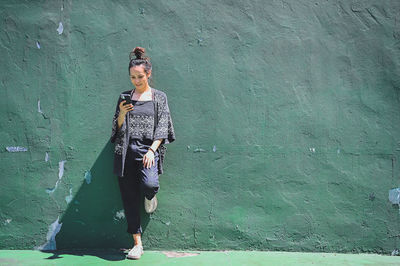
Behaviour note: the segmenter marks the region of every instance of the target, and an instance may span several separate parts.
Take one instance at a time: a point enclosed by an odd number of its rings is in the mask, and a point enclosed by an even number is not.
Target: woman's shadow
[[[91,255],[100,257],[106,260],[125,260],[124,249],[130,248],[133,244],[133,237],[126,232],[127,225],[123,210],[122,201],[117,178],[112,172],[113,166],[113,145],[109,141],[105,146],[97,159],[91,169],[82,174],[82,184],[79,190],[71,200],[59,223],[63,224],[55,238],[56,246],[56,250],[42,251],[54,254],[47,259],[63,258],[59,256],[65,254],[82,255]],[[149,221],[149,215],[144,211],[142,194],[141,211],[141,224],[144,232]]]

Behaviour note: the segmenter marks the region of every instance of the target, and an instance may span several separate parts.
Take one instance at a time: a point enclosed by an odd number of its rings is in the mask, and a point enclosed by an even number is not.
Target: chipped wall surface
[[[167,93],[177,138],[167,149],[164,173],[160,178],[159,207],[150,217],[142,209],[143,242],[146,249],[243,249],[339,252],[375,252],[388,254],[399,248],[399,208],[392,190],[399,187],[400,112],[400,1],[73,1],[60,1],[1,1],[0,6],[1,107],[0,198],[0,249],[59,249],[75,247],[130,247],[133,239],[126,232],[126,223],[116,177],[112,174],[113,146],[109,141],[112,117],[119,92],[133,88],[128,76],[129,52],[136,46],[145,47],[153,63],[153,87]]]

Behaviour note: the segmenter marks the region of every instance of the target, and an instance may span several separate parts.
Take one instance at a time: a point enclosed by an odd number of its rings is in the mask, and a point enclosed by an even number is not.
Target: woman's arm
[[[162,139],[156,139],[158,140],[154,140],[151,146],[151,150],[152,148],[155,152],[157,150],[162,141]]]
[[[125,119],[125,115],[121,115],[121,112],[118,117],[117,124],[118,122],[118,126],[117,128],[118,130],[122,127],[122,123],[123,124]]]
[[[156,139],[158,140],[154,140],[148,151],[143,157],[143,161],[144,167],[149,168],[154,165],[155,165],[155,161],[154,157],[155,155],[153,151],[152,150],[156,151],[160,144],[161,144],[162,140],[163,139]]]

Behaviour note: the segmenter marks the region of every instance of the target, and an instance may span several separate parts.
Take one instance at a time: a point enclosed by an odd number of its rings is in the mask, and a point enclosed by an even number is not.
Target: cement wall
[[[0,5],[1,110],[0,195],[0,249],[46,249],[80,247],[131,247],[132,239],[127,233],[117,181],[112,172],[111,120],[119,92],[132,88],[128,75],[128,54],[136,46],[146,47],[153,64],[153,86],[167,93],[177,138],[168,148],[165,165],[165,174],[160,177],[159,207],[152,216],[143,215],[143,243],[147,249],[243,249],[339,252],[369,252],[388,253],[399,247],[399,208],[388,201],[388,191],[399,186],[400,118],[399,109],[400,93],[400,2],[394,1],[77,1],[2,1]]]

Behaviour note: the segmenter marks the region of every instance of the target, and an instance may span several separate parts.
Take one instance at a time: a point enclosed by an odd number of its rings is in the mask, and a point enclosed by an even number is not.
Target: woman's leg
[[[155,157],[155,165],[154,165],[149,168],[145,168],[142,162],[139,168],[139,178],[141,182],[141,186],[145,197],[150,200],[154,197],[159,190],[160,186],[159,184],[158,167],[157,168],[158,164],[159,157],[158,152],[156,152]]]
[[[141,237],[141,233],[137,233],[139,234],[132,234],[134,241],[134,245],[137,245],[142,246]]]
[[[142,230],[140,218],[141,203],[140,184],[140,180],[138,176],[138,164],[133,160],[127,160],[126,170],[124,176],[125,177],[118,177],[119,186],[124,209],[126,218],[128,225],[127,232],[131,234],[138,234],[142,233]]]

